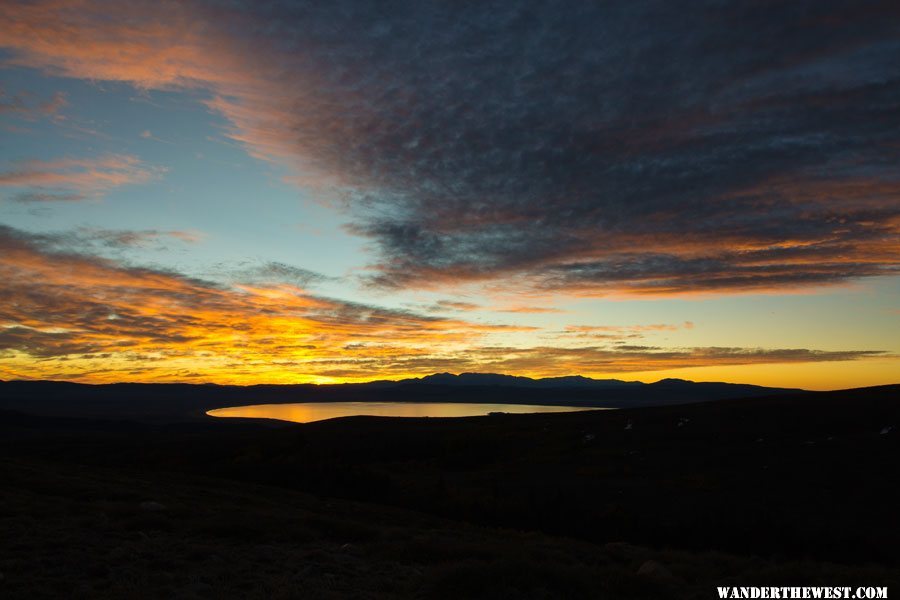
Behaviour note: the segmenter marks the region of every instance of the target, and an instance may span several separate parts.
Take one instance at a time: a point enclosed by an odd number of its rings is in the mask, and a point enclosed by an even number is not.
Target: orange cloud
[[[54,160],[32,160],[19,162],[14,169],[0,174],[0,187],[27,188],[39,190],[21,194],[15,198],[21,201],[76,200],[98,197],[115,188],[126,185],[144,183],[150,180],[160,173],[159,169],[147,167],[136,157],[128,155],[110,155],[95,159],[69,158]]]
[[[102,258],[43,249],[42,239],[4,228],[0,237],[0,276],[5,283],[0,293],[0,362],[5,376],[68,378],[98,381],[130,379],[168,380],[185,378],[188,373],[203,371],[205,379],[217,381],[293,381],[322,380],[335,361],[369,365],[373,359],[396,365],[415,356],[439,357],[432,348],[437,343],[446,352],[458,351],[489,333],[515,331],[517,327],[474,323],[391,310],[314,296],[295,286],[281,285],[223,287],[171,273],[123,266]],[[380,375],[369,370],[367,377]]]
[[[112,1],[46,0],[34,2],[19,2],[8,14],[2,26],[4,45],[18,52],[7,61],[12,64],[44,69],[58,75],[99,80],[130,82],[145,88],[157,88],[192,85],[201,82],[231,81],[236,78],[237,64],[233,54],[217,52],[217,41],[198,19],[200,15],[187,3],[173,1],[120,3]]]
[[[711,347],[691,348],[665,348],[641,346],[620,346],[611,348],[592,346],[569,348],[563,347],[543,346],[530,348],[484,348],[480,355],[481,365],[493,372],[546,376],[561,376],[576,373],[595,376],[632,372],[663,371],[682,368],[700,367],[780,364],[791,364],[856,360],[887,355],[877,351],[844,351],[828,352],[805,349],[778,349]]]
[[[237,383],[363,380],[406,377],[440,371],[494,371],[541,376],[581,373],[585,375],[659,370],[696,366],[813,362],[851,360],[884,355],[874,351],[819,351],[803,349],[691,348],[676,349],[629,345],[565,347],[520,347],[497,344],[498,336],[532,329],[499,324],[487,324],[388,309],[317,296],[293,285],[261,284],[219,285],[174,273],[127,266],[99,257],[54,250],[44,236],[30,235],[5,227],[0,228],[0,365],[2,378],[51,378],[99,382],[128,380],[151,381],[194,380]],[[667,329],[674,326],[658,324],[630,327],[636,331]]]
[[[206,104],[224,115],[232,125],[228,135],[246,144],[251,153],[266,160],[293,158],[296,153],[296,142],[284,125],[297,106],[296,90],[289,94],[281,75],[261,37],[243,39],[234,33],[242,28],[252,28],[246,16],[222,7],[214,8],[191,2],[167,1],[149,3],[133,2],[66,0],[40,0],[35,2],[17,2],[0,25],[1,45],[14,51],[5,63],[40,69],[50,74],[84,79],[126,82],[143,89],[206,89],[215,95]]]
[[[675,331],[682,328],[687,329],[691,329],[695,326],[691,321],[686,321],[682,324],[656,324],[619,326],[599,325],[601,326],[589,325],[567,326],[565,331],[576,333],[611,332],[633,332],[656,331]]]

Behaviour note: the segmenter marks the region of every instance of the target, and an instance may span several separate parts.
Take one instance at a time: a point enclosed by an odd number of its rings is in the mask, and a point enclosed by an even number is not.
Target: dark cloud
[[[895,1],[873,0],[718,1],[685,3],[651,0],[623,2],[489,1],[465,4],[432,0],[382,2],[123,3],[62,1],[16,3],[15,19],[3,30],[15,63],[71,76],[131,82],[144,88],[200,87],[212,92],[208,104],[230,122],[229,134],[261,158],[293,162],[299,184],[337,191],[349,216],[351,230],[372,240],[377,253],[369,281],[383,287],[433,287],[478,280],[579,293],[663,294],[784,290],[897,273],[900,238],[900,9]],[[44,164],[4,175],[21,186],[68,178],[70,190],[79,191],[77,173],[56,174]]]
[[[280,22],[274,36],[302,57],[281,62],[298,80],[315,79],[315,98],[302,95],[285,125],[298,154],[344,184],[354,231],[375,240],[382,256],[372,280],[384,286],[416,286],[523,274],[536,287],[643,293],[723,292],[826,284],[896,272],[900,202],[900,14],[895,3],[846,1],[672,3],[656,0],[621,3],[485,2],[464,6],[434,2],[284,6],[271,5],[256,16],[261,23]]]

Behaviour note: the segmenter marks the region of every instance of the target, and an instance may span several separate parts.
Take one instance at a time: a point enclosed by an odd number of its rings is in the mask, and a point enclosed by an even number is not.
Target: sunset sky
[[[0,12],[0,379],[57,379],[87,382],[333,383],[475,371],[537,376],[579,375],[648,381],[669,377],[829,389],[900,382],[900,3],[884,1],[698,2],[470,2],[337,0],[325,2],[6,0]]]

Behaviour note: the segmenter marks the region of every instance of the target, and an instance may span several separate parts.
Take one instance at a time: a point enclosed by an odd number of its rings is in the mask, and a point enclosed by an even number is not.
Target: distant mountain
[[[595,379],[578,375],[534,379],[529,377],[490,373],[465,372],[460,374],[438,373],[419,378],[406,379],[394,382],[386,381],[376,382],[380,386],[415,386],[480,387],[487,386],[492,387],[558,390],[576,389],[585,390],[635,390],[642,389],[653,392],[703,390],[707,393],[717,390],[732,398],[736,391],[752,396],[762,393],[778,393],[802,391],[788,388],[769,388],[755,385],[718,382],[697,382],[681,379],[669,378],[648,384],[638,381],[627,381],[615,379]],[[371,384],[355,384],[363,387]]]
[[[453,374],[445,372],[433,374],[420,378],[402,380],[398,383],[409,385],[421,384],[461,386],[485,385],[520,386],[534,382],[531,378],[517,376],[489,373],[469,373]]]
[[[396,383],[405,385],[416,384],[442,385],[449,386],[493,386],[539,388],[610,388],[645,385],[640,382],[611,379],[594,379],[578,375],[535,379],[527,377],[488,373],[465,372],[457,375],[449,373],[438,373],[419,378],[402,380]]]
[[[462,402],[618,408],[671,405],[766,396],[803,391],[741,384],[694,382],[677,379],[665,379],[652,383],[572,376],[537,379],[492,373],[439,373],[419,378],[396,381],[326,385],[258,385],[246,386],[195,384],[150,384],[124,383],[97,385],[47,381],[0,381],[0,409],[44,416],[164,422],[206,421],[205,412],[209,409],[252,404],[353,401],[402,402]]]

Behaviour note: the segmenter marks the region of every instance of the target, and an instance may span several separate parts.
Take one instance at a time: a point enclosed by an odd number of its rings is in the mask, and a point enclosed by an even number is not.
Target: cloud
[[[575,325],[567,326],[565,332],[577,334],[586,334],[614,332],[645,332],[668,331],[676,331],[680,329],[693,329],[694,323],[690,321],[686,321],[681,324],[669,324],[663,323],[639,325],[629,325],[625,326],[613,325]]]
[[[160,174],[162,169],[145,166],[138,158],[128,155],[109,155],[98,158],[68,158],[53,160],[35,160],[19,161],[12,170],[0,173],[0,187],[28,189],[13,196],[14,200],[25,203],[60,201],[77,201],[100,197],[117,187],[148,182]]]
[[[475,303],[463,301],[444,300],[440,300],[428,306],[422,307],[428,312],[437,313],[449,311],[452,312],[463,312],[476,311],[484,308],[480,305]]]
[[[205,237],[203,233],[198,231],[164,230],[115,230],[83,227],[78,229],[73,233],[59,236],[60,245],[67,248],[71,251],[93,251],[105,249],[121,250],[138,248],[163,250],[167,248],[168,242],[174,241],[185,244],[197,244]]]
[[[154,233],[161,236],[168,236],[179,240],[186,243],[192,244],[200,242],[207,237],[204,232],[196,230],[171,230],[165,231],[153,230]]]
[[[492,325],[423,315],[312,295],[293,285],[282,283],[222,285],[168,271],[132,266],[72,249],[71,236],[30,234],[0,225],[0,277],[4,282],[0,293],[0,365],[5,373],[20,377],[59,377],[92,380],[140,379],[144,380],[177,379],[185,369],[204,372],[207,379],[218,381],[293,381],[319,378],[315,360],[335,360],[345,356],[347,344],[362,344],[367,357],[408,357],[428,354],[433,343],[457,349],[493,332],[517,331],[521,328],[502,324]],[[282,275],[283,264],[276,269]]]
[[[48,99],[42,100],[34,98],[32,94],[22,94],[10,95],[0,88],[0,114],[14,115],[27,120],[34,120],[41,117],[55,117],[68,103],[64,92],[56,92]]]
[[[0,225],[0,369],[4,377],[75,379],[85,381],[174,381],[199,372],[206,381],[245,383],[397,378],[445,370],[502,371],[537,375],[584,374],[659,370],[679,367],[858,360],[887,355],[874,350],[824,351],[805,349],[678,348],[593,343],[579,346],[512,346],[497,343],[509,334],[534,330],[500,323],[484,323],[380,307],[312,294],[300,287],[284,282],[219,284],[174,272],[136,266],[74,250],[64,243],[66,235],[38,235]],[[654,324],[640,329],[668,327]]]
[[[482,349],[480,358],[487,363],[489,370],[508,373],[539,372],[552,376],[576,373],[620,373],[675,369],[688,367],[788,363],[824,362],[856,360],[887,355],[879,351],[842,351],[830,352],[805,349],[760,349],[713,347],[683,348],[668,349],[640,346],[625,346],[612,349],[600,346],[587,346],[570,348],[546,346],[523,349],[499,347]]]
[[[499,346],[484,346],[471,351],[442,355],[371,357],[348,359],[314,359],[316,368],[331,377],[364,378],[375,372],[427,373],[442,372],[492,372],[514,374],[526,374],[543,377],[564,376],[574,374],[622,374],[696,367],[848,361],[890,356],[880,351],[840,351],[830,352],[805,349],[758,349],[710,347],[667,349],[639,346],[624,346],[613,349],[596,346],[589,346],[569,348],[546,346],[523,348]]]
[[[614,341],[619,344],[624,344],[626,340],[635,340],[643,338],[647,333],[662,332],[671,332],[681,330],[690,330],[694,328],[694,322],[686,321],[680,324],[669,324],[665,323],[630,325],[567,325],[564,330],[553,335],[554,339],[563,340],[576,338]],[[628,348],[620,345],[616,348],[620,350]]]
[[[12,196],[13,201],[25,204],[36,204],[54,202],[79,202],[87,199],[89,197],[83,193],[61,192],[50,193],[44,192],[35,192],[22,192]]]
[[[552,307],[538,306],[514,306],[509,308],[497,309],[498,312],[528,314],[564,313],[566,311],[562,309]]]
[[[900,251],[900,77],[899,10],[891,3],[863,5],[851,0],[677,5],[659,0],[622,3],[484,2],[464,7],[428,0],[377,6],[369,2],[232,4],[47,0],[15,4],[0,29],[12,63],[66,76],[127,82],[151,89],[196,88],[210,92],[209,106],[229,120],[228,134],[257,156],[293,165],[297,183],[326,190],[341,200],[353,232],[371,239],[378,253],[368,281],[385,288],[443,288],[474,282],[572,294],[652,296],[701,293],[780,292],[898,274]]]
[[[237,265],[229,264],[223,264],[215,266],[214,271],[220,273],[222,277],[234,283],[246,284],[269,285],[286,284],[302,288],[306,288],[333,279],[326,275],[307,269],[274,261],[258,262],[246,261]]]
[[[143,139],[150,140],[162,143],[172,144],[175,142],[165,139],[163,139],[155,135],[149,130],[144,130],[138,135]]]
[[[149,249],[165,249],[167,242],[172,240],[188,244],[199,243],[204,237],[203,232],[172,230],[133,230],[107,229],[92,227],[81,227],[71,231],[21,234],[45,251],[63,254],[74,254],[95,253],[107,250],[125,250],[138,248]],[[13,229],[5,228],[5,236],[12,236]]]
[[[564,313],[564,310],[558,308],[538,306],[515,306],[500,308],[496,308],[475,303],[463,301],[440,300],[430,305],[422,307],[425,311],[438,313],[447,311],[458,312],[465,312],[485,310],[501,313],[524,314],[535,314]]]

